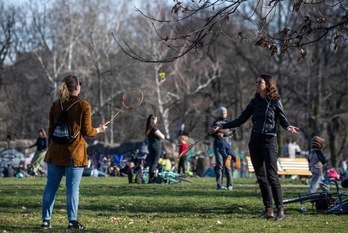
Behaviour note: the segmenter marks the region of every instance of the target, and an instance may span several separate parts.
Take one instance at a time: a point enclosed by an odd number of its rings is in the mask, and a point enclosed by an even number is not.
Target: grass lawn
[[[313,209],[310,203],[303,204],[309,210],[303,214],[300,210],[301,203],[289,204],[285,206],[286,220],[282,221],[267,220],[256,218],[263,209],[260,193],[254,179],[249,178],[241,179],[234,179],[234,191],[228,191],[216,190],[215,178],[190,178],[194,182],[170,185],[166,184],[127,184],[127,178],[119,177],[98,178],[90,177],[83,177],[80,194],[79,220],[89,228],[83,232],[214,232],[253,232],[316,232],[347,232],[348,226],[348,220],[347,215],[326,215]],[[65,186],[63,181],[58,193],[51,223],[53,228],[48,230],[41,230],[41,200],[46,178],[26,179],[0,178],[0,232],[39,232],[43,231],[56,232],[67,232],[67,221],[65,203]],[[284,199],[292,198],[299,193],[305,193],[307,188],[298,181],[294,180],[282,180],[283,192]]]

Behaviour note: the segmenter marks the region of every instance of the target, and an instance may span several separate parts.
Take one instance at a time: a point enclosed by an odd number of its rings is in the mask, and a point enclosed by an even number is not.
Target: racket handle
[[[119,110],[110,120],[105,123],[106,125],[110,124],[110,122],[116,118],[121,112],[123,110]]]

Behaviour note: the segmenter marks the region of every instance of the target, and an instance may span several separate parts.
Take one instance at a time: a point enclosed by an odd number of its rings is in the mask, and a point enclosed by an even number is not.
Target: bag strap
[[[78,100],[76,101],[69,106],[66,110],[67,111],[75,104],[81,100]],[[62,111],[64,111],[64,108],[61,100],[60,98],[60,103]]]
[[[66,111],[68,111],[72,106],[78,102],[80,101],[78,100],[76,101],[69,106]],[[75,136],[73,136],[74,139],[80,134],[80,130]]]
[[[67,111],[75,104],[80,101],[78,100],[76,101],[69,106],[66,110]]]

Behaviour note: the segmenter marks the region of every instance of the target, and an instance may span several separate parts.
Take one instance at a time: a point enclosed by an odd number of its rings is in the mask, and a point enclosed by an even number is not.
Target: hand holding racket
[[[132,109],[136,108],[141,105],[141,104],[143,100],[143,92],[142,90],[138,88],[133,88],[135,89],[130,89],[126,91],[123,95],[121,100],[122,104],[121,109],[119,109],[117,113],[112,116],[109,121],[108,121],[103,125],[107,125],[106,126],[112,121],[122,112],[128,109]]]

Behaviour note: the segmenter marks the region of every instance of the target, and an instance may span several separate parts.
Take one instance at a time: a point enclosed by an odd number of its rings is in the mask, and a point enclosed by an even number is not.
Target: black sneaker
[[[43,229],[47,229],[52,228],[50,222],[50,220],[43,220],[42,224],[41,225],[42,230]]]
[[[69,221],[68,228],[69,229],[85,229],[87,228],[76,220],[71,220],[73,221]]]

